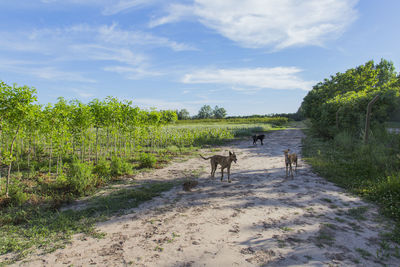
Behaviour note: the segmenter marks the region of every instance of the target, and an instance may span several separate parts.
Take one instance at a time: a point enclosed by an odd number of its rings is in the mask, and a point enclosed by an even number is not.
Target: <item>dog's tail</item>
[[[211,157],[206,158],[199,154],[201,158],[204,158],[202,159],[207,160],[211,158]]]

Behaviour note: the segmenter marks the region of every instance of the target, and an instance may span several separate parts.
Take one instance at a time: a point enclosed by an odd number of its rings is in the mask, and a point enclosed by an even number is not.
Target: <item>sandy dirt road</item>
[[[303,162],[300,155],[299,167],[294,179],[285,177],[283,150],[287,148],[299,153],[303,133],[299,130],[285,130],[268,133],[263,145],[254,146],[250,140],[238,141],[223,147],[221,151],[212,153],[205,150],[205,155],[220,154],[227,155],[230,149],[237,153],[238,163],[232,165],[231,173],[232,183],[219,181],[220,169],[216,173],[216,179],[210,179],[210,162],[199,158],[192,158],[184,162],[175,162],[162,169],[139,175],[135,178],[141,181],[177,179],[195,175],[199,183],[190,193],[177,187],[133,210],[129,214],[98,224],[97,228],[108,234],[102,239],[76,236],[71,244],[50,254],[29,256],[28,262],[17,262],[16,266],[241,266],[383,266],[400,266],[400,258],[386,256],[388,244],[382,245],[379,235],[389,224],[378,215],[376,207],[346,193],[341,189],[312,173],[310,167]]]

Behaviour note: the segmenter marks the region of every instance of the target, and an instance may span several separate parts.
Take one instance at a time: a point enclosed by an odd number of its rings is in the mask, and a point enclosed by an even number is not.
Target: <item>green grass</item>
[[[80,210],[68,210],[62,211],[37,206],[9,207],[0,211],[0,254],[13,253],[14,257],[5,264],[22,258],[33,249],[39,248],[45,252],[49,252],[61,247],[70,241],[72,234],[82,233],[96,237],[101,237],[102,233],[97,232],[95,228],[95,223],[105,220],[111,216],[124,214],[127,210],[137,207],[141,203],[159,195],[163,192],[169,190],[173,187],[173,183],[169,182],[163,183],[155,183],[132,189],[124,189],[113,192],[106,196],[100,196],[92,198],[84,209]]]
[[[288,118],[284,117],[250,117],[248,118],[238,118],[216,119],[205,119],[183,120],[179,120],[175,123],[178,124],[205,124],[209,125],[212,124],[245,124],[266,123],[271,124],[279,126],[285,125],[289,120]]]
[[[333,228],[334,226],[327,224],[322,224],[321,223],[320,228],[315,238],[316,242],[316,245],[321,248],[322,247],[324,247],[324,245],[332,246],[334,244],[335,240]]]
[[[351,217],[357,220],[366,220],[365,214],[368,209],[369,208],[365,206],[361,206],[361,207],[352,208],[348,210],[346,214]]]
[[[366,259],[367,258],[372,256],[372,254],[365,250],[361,248],[356,248],[355,250],[364,258]]]
[[[316,137],[309,131],[305,131],[307,137],[303,139],[303,148],[302,152],[306,161],[312,166],[313,170],[326,179],[362,197],[379,205],[381,212],[388,217],[393,219],[395,223],[395,227],[389,236],[391,240],[400,243],[400,159],[398,155],[400,154],[400,135],[396,135],[388,133],[384,130],[374,129],[368,144],[364,144],[360,138],[345,132],[339,134],[333,139],[328,140]],[[345,214],[359,220],[365,219],[366,206],[348,210]]]

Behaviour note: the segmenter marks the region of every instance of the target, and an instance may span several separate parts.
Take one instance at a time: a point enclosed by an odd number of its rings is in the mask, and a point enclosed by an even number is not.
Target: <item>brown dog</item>
[[[201,155],[200,156],[205,160],[211,159],[211,177],[213,177],[214,179],[215,172],[217,168],[218,164],[221,165],[221,182],[223,179],[223,171],[226,167],[227,168],[228,176],[228,182],[231,182],[230,177],[230,169],[232,161],[237,162],[237,160],[236,156],[234,152],[232,154],[229,150],[229,156],[226,156],[216,155],[206,158]]]
[[[286,172],[286,178],[288,175],[288,167],[292,178],[293,178],[293,173],[292,164],[295,164],[295,171],[297,171],[297,157],[296,153],[289,154],[290,150],[291,149],[283,150],[285,158]]]

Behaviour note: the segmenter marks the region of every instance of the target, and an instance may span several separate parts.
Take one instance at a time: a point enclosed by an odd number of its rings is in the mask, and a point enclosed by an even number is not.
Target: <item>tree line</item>
[[[383,59],[377,65],[371,60],[362,65],[349,69],[343,73],[337,73],[317,84],[312,89],[303,100],[299,112],[311,120],[313,129],[322,136],[331,137],[344,130],[351,132],[360,134],[364,128],[366,116],[366,109],[368,104],[374,97],[378,96],[379,98],[372,108],[371,118],[374,125],[383,123],[398,109],[399,105],[400,75],[396,73],[393,62]]]
[[[189,112],[185,109],[178,110],[176,111],[178,120],[198,119],[208,119],[212,118],[219,119],[225,118],[227,114],[226,110],[222,107],[215,106],[213,110],[210,105],[203,105],[200,109],[197,115],[191,117]]]

